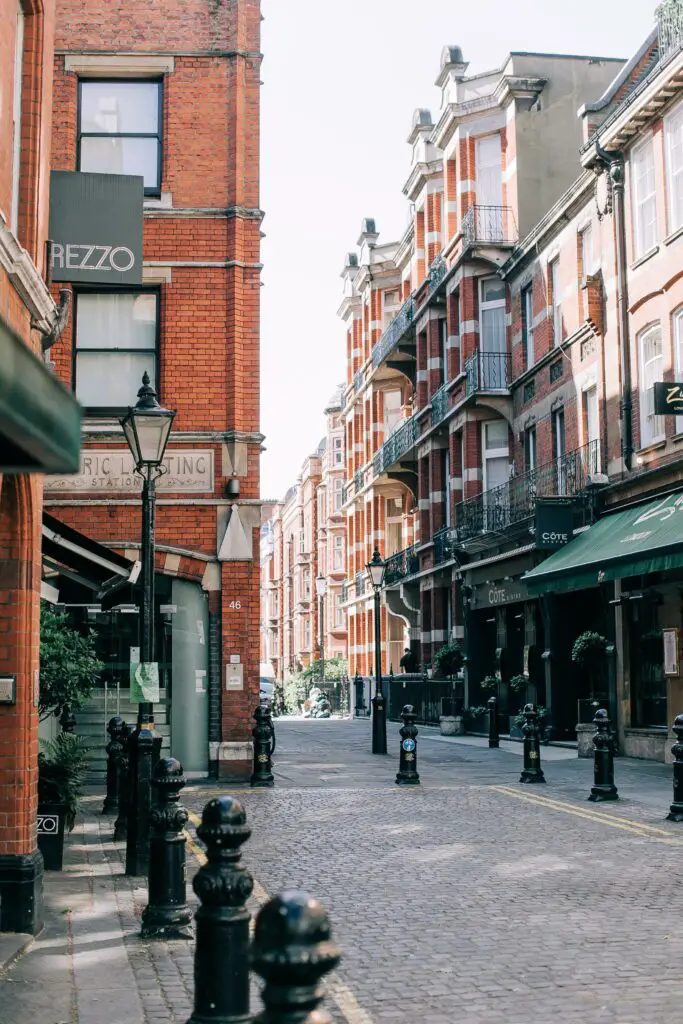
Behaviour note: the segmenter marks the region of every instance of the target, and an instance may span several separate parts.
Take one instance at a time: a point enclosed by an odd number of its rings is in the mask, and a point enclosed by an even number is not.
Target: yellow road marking
[[[329,994],[337,1006],[347,1024],[373,1024],[372,1018],[362,1007],[358,1002],[352,991],[343,982],[335,971],[328,979],[327,986]],[[187,845],[201,866],[207,863],[207,858],[204,852],[194,840],[187,830],[184,830]],[[263,906],[270,898],[265,888],[254,878],[253,897],[259,906]],[[188,812],[190,822],[196,827],[202,823],[198,815]],[[250,929],[253,935],[254,920],[252,920]]]
[[[663,838],[675,845],[683,845],[683,840],[675,838],[670,831],[630,819],[591,810],[586,808],[545,797],[538,794],[521,793],[511,787],[503,786],[493,786],[493,790],[520,800],[566,813],[638,835],[642,837]]]

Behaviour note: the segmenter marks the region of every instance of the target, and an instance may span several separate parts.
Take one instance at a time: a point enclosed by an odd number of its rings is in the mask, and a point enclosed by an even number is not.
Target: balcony
[[[449,406],[448,399],[448,384],[446,383],[433,395],[431,400],[432,426],[434,426],[442,421],[448,413]]]
[[[683,6],[679,0],[666,0],[656,8],[656,14],[658,25],[660,58],[664,58],[670,53],[683,45]]]
[[[405,301],[397,314],[383,333],[372,351],[372,362],[373,368],[377,368],[396,347],[404,336],[412,326],[415,308],[413,299],[411,295]]]
[[[353,388],[356,393],[362,388],[364,376],[362,369],[360,369],[354,373],[352,384],[353,382]]]
[[[446,526],[435,533],[433,537],[434,549],[434,564],[439,565],[449,561],[454,557],[457,544],[457,538],[455,529],[451,527]]]
[[[385,562],[386,566],[384,581],[384,585],[387,586],[394,584],[407,577],[413,575],[419,571],[419,561],[417,553],[417,544],[414,544],[388,557]]]
[[[366,571],[363,571],[355,575],[355,594],[356,598],[362,597],[366,592],[368,584]]]
[[[462,544],[484,534],[501,532],[532,517],[535,512],[535,500],[541,497],[572,497],[584,491],[590,477],[601,472],[600,442],[596,440],[583,447],[567,453],[559,459],[518,477],[513,477],[506,483],[456,505],[456,527],[451,531],[453,543]]]
[[[463,218],[461,229],[465,246],[479,244],[512,245],[517,241],[517,229],[514,214],[512,208],[505,206],[486,206],[476,204],[470,207]]]
[[[419,428],[415,414],[390,435],[379,450],[375,454],[373,458],[373,468],[374,476],[377,477],[398,461],[413,448],[419,435]]]
[[[442,256],[437,256],[432,263],[427,274],[428,290],[430,296],[436,291],[445,278],[448,268],[446,261]]]
[[[505,392],[509,390],[511,379],[511,358],[509,353],[503,352],[486,352],[478,350],[465,361],[466,385],[466,396],[468,397],[478,392]]]

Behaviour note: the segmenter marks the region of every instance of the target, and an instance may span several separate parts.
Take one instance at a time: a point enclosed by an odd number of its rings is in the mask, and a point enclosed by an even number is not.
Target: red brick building
[[[80,415],[76,401],[46,368],[42,355],[57,337],[61,318],[45,281],[51,117],[51,74],[54,33],[54,0],[2,0],[0,7],[0,299],[0,931],[38,932],[42,926],[42,858],[36,847],[38,724],[37,693],[39,662],[39,601],[41,574],[42,473],[69,472],[79,467]]]
[[[148,372],[162,405],[177,411],[158,488],[156,532],[156,656],[161,672],[161,704],[155,716],[172,751],[190,773],[242,776],[251,771],[251,716],[258,699],[259,552],[259,316],[260,262],[259,156],[260,0],[179,0],[161,5],[135,0],[58,0],[54,67],[53,170],[138,175],[144,177],[144,230],[142,284],[138,287],[73,287],[72,316],[52,355],[59,375],[84,407],[82,466],[77,477],[51,477],[46,484],[46,509],[57,520],[135,562],[139,557],[141,527],[140,490],[117,418],[134,403],[143,372]],[[107,597],[80,588],[72,579],[59,575],[50,581],[73,616],[95,626],[106,667],[101,691],[80,719],[92,742],[103,746],[105,719],[118,711],[134,718],[128,699],[128,664],[136,658],[139,604],[137,589],[128,584]]]

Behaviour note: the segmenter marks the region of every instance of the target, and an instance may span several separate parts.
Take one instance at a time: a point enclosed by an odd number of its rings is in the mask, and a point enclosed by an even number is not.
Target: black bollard
[[[191,912],[187,903],[185,850],[186,840],[184,827],[188,819],[188,812],[180,802],[180,791],[186,784],[181,763],[173,758],[160,759],[155,769],[152,784],[156,797],[150,816],[151,832],[150,841],[148,885],[149,902],[142,912],[141,931],[142,938],[192,938]]]
[[[683,821],[683,715],[677,715],[674,721],[672,728],[677,738],[671,749],[674,758],[673,769],[673,800],[666,820],[677,822]]]
[[[546,782],[541,766],[540,753],[540,740],[538,724],[538,715],[533,704],[526,704],[523,710],[525,721],[523,728],[524,766],[520,778],[520,783],[542,783]]]
[[[265,1009],[254,1019],[253,1024],[331,1024],[332,1018],[323,1010],[318,1009],[325,995],[320,980],[335,968],[341,959],[341,951],[332,940],[329,918],[323,907],[306,893],[287,890],[268,902],[260,911],[256,920],[252,959],[255,972],[266,982],[261,995]]]
[[[63,733],[75,734],[76,719],[69,704],[64,704],[62,712],[59,720]]]
[[[366,705],[364,699],[364,682],[363,678],[359,673],[354,677],[355,695],[355,711],[356,717],[365,716],[366,710]]]
[[[268,703],[264,702],[256,708],[253,716],[256,721],[256,725],[252,731],[254,742],[253,769],[251,780],[251,787],[274,787],[274,777],[272,773],[272,755],[275,749],[275,732]]]
[[[106,747],[107,757],[107,764],[106,781],[107,789],[102,811],[103,815],[117,812],[119,804],[119,762],[122,750],[121,735],[126,722],[119,716],[115,716],[110,719],[107,728],[107,732],[111,738]]]
[[[120,734],[121,750],[118,757],[118,814],[114,827],[114,840],[118,841],[127,838],[127,829],[129,798],[129,740],[133,730],[127,723],[123,722]]]
[[[420,778],[417,769],[417,742],[418,730],[415,724],[416,716],[413,705],[405,705],[401,713],[404,724],[399,731],[401,738],[399,769],[395,780],[398,785],[415,785],[420,784]]]
[[[489,730],[489,735],[488,744],[489,748],[499,748],[499,738],[497,714],[497,700],[495,696],[491,696],[488,700]]]
[[[618,792],[614,782],[614,755],[613,742],[610,729],[610,722],[606,709],[601,709],[596,712],[594,719],[596,730],[593,737],[594,755],[594,783],[588,800],[594,802],[618,799]]]
[[[249,838],[251,831],[246,822],[246,814],[238,800],[224,796],[211,800],[204,808],[197,834],[207,847],[207,861],[194,876],[193,887],[201,903],[196,915],[196,945],[194,967],[195,992],[193,1013],[187,1024],[245,1024],[249,1023],[249,925],[251,916],[245,905],[253,889],[253,877],[242,864],[240,848]]]

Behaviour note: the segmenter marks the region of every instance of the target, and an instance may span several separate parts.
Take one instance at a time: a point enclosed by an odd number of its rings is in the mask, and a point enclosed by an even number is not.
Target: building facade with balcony
[[[427,110],[416,110],[408,140],[412,148],[411,172],[403,189],[414,213],[404,237],[395,244],[379,244],[375,223],[364,220],[357,250],[347,256],[343,273],[344,297],[340,312],[347,331],[347,386],[344,397],[347,453],[347,484],[344,507],[347,518],[349,647],[351,673],[369,674],[373,658],[373,604],[365,580],[365,567],[376,543],[388,561],[382,629],[384,670],[397,669],[403,647],[410,646],[422,666],[429,666],[439,648],[449,639],[465,642],[465,626],[452,533],[459,508],[470,499],[509,480],[512,447],[512,367],[508,331],[510,299],[500,270],[522,238],[571,184],[580,169],[581,126],[576,117],[578,107],[608,86],[622,62],[603,59],[512,53],[496,71],[470,76],[460,48],[446,47],[436,83],[442,94],[437,118]]]
[[[347,656],[347,640],[345,597],[346,555],[346,527],[342,512],[344,482],[346,473],[344,428],[341,417],[341,387],[325,406],[326,433],[315,452],[304,461],[299,479],[275,508],[272,516],[261,529],[261,616],[262,660],[272,663],[277,682],[282,683],[288,674],[298,672],[320,659],[321,649],[325,659]]]

